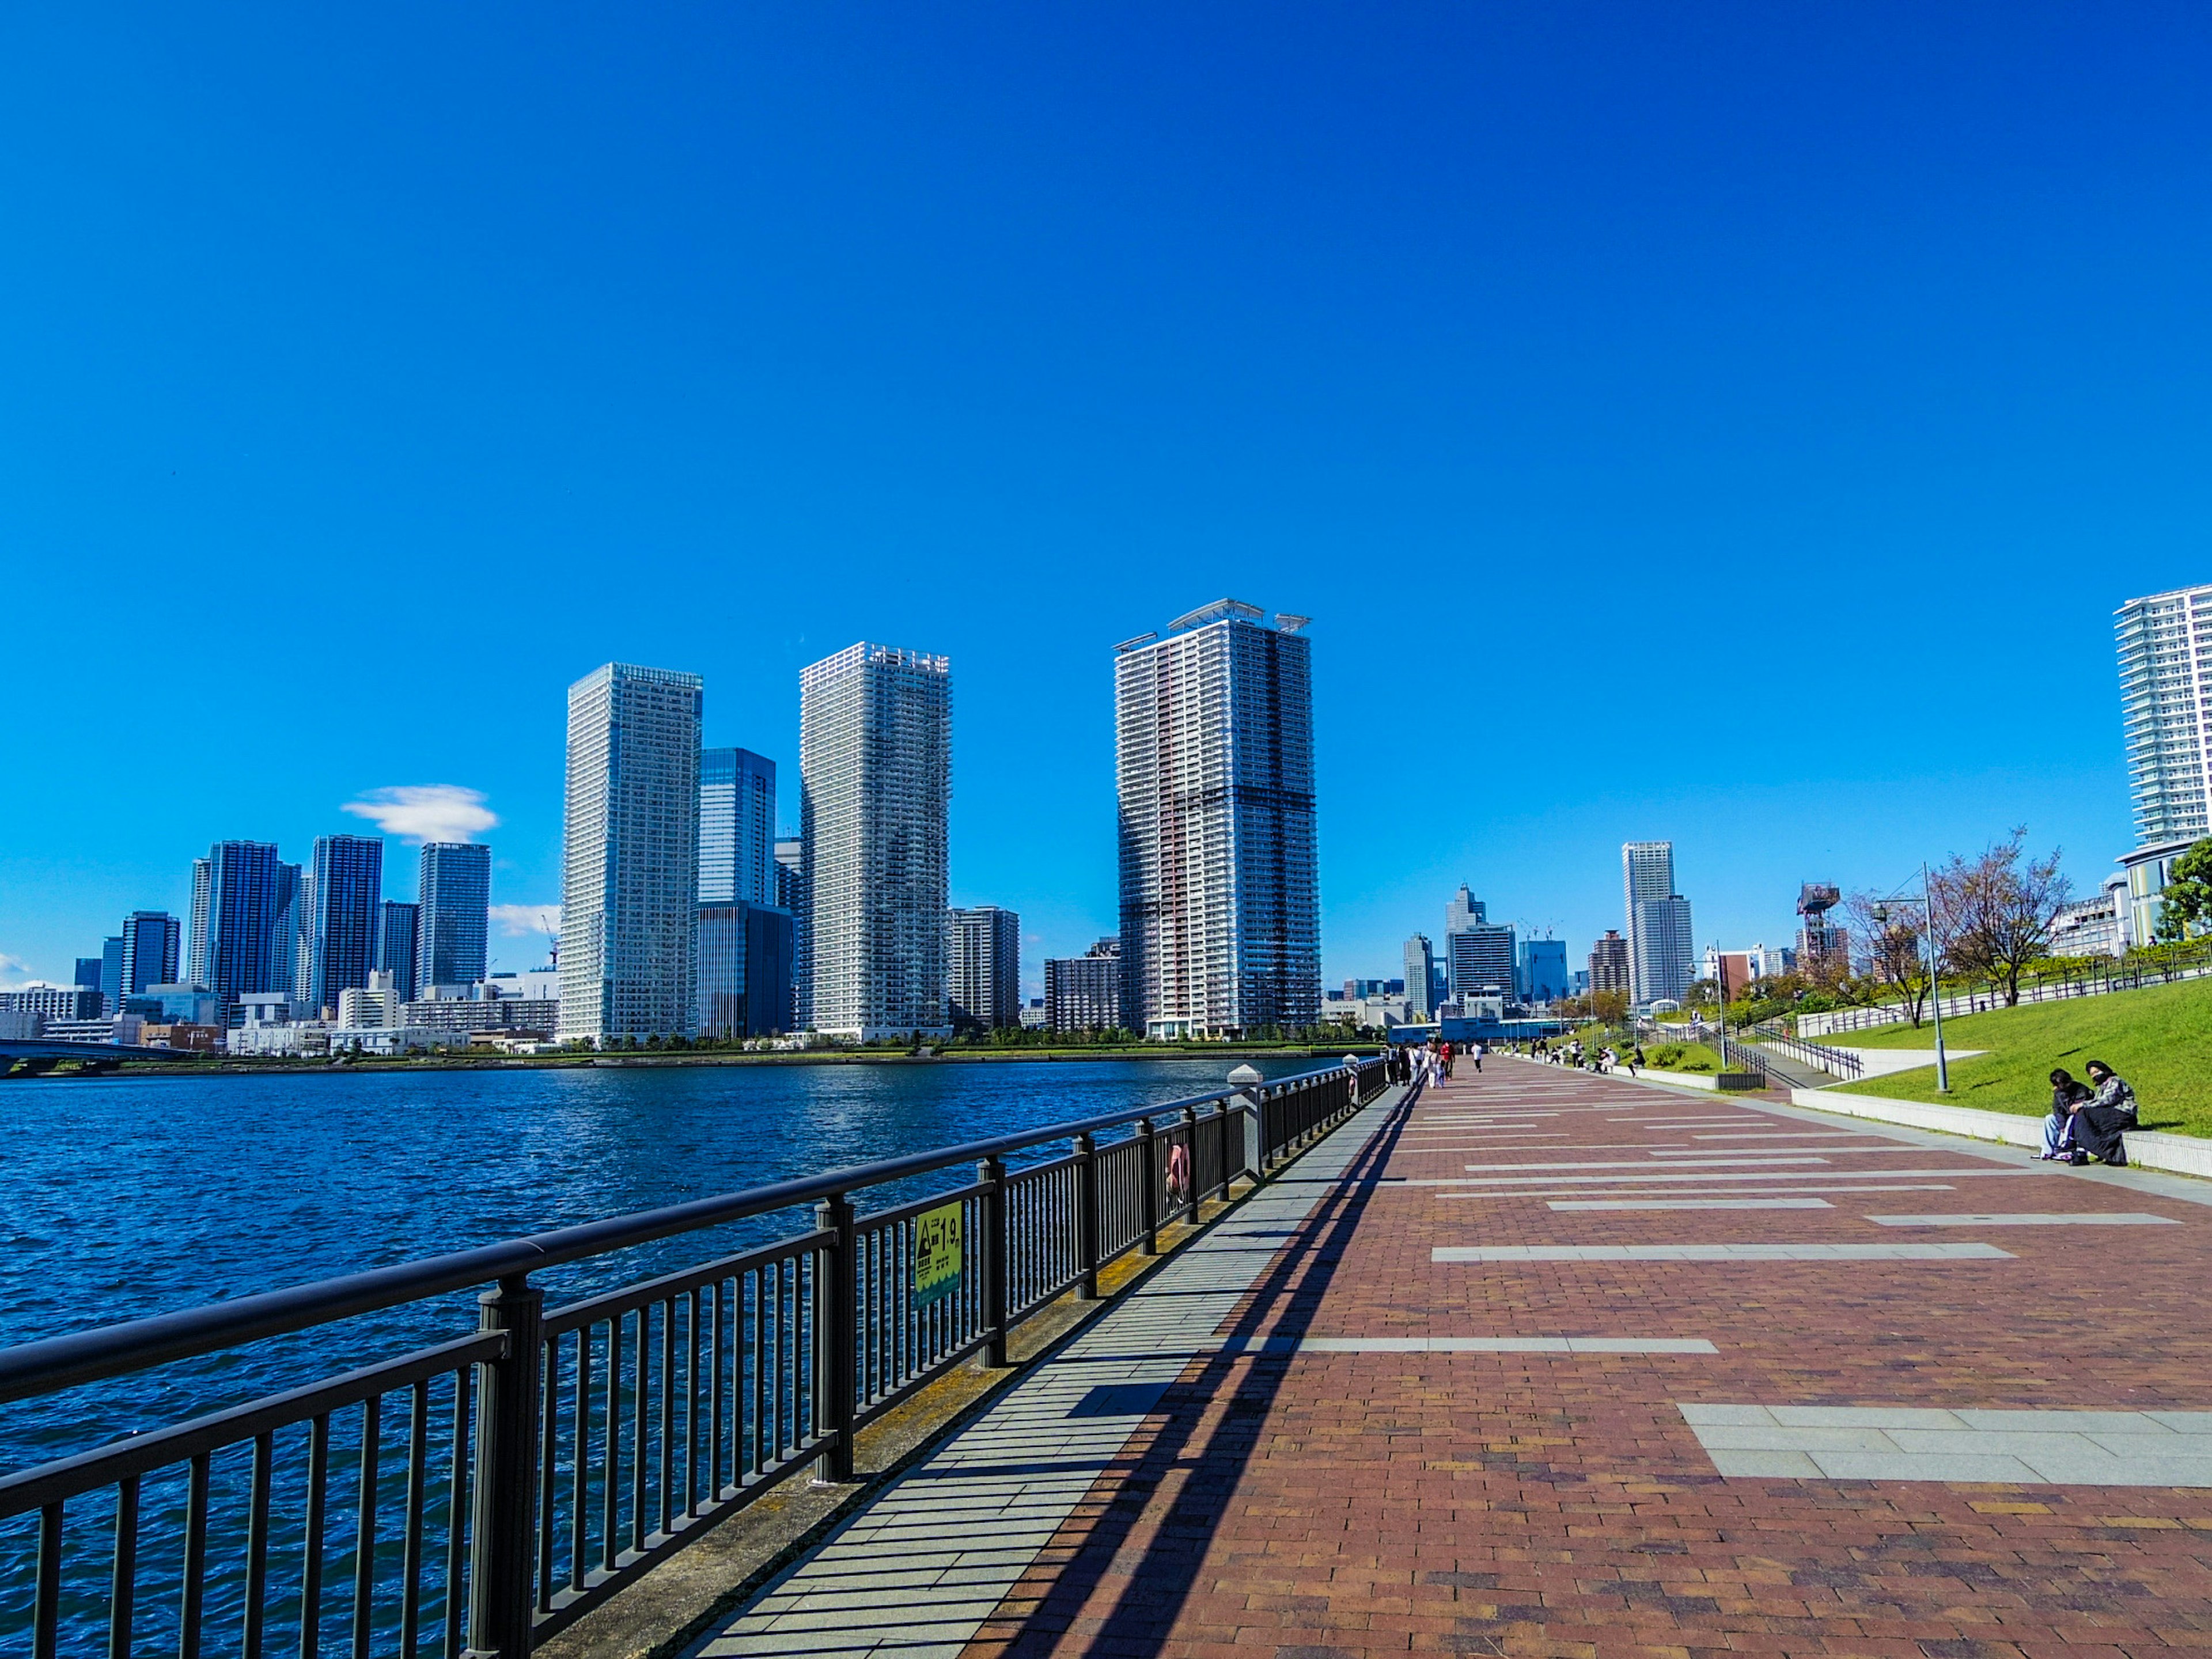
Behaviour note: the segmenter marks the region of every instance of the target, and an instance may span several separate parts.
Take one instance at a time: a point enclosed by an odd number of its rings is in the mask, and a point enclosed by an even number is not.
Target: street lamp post
[[[1915,904],[1923,909],[1925,923],[1927,954],[1930,976],[1930,996],[1934,1028],[1938,1092],[1948,1094],[1948,1058],[1942,1030],[1942,1000],[1940,981],[1940,955],[1936,940],[1929,873],[1924,861],[1923,893],[1917,897],[1899,895],[1874,906],[1870,915],[1878,927],[1887,927],[1889,902]]]

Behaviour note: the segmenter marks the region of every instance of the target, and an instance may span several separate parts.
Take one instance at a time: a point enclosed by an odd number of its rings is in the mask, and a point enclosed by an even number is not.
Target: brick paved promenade
[[[1029,1531],[972,1538],[975,1495],[935,1511],[914,1478],[878,1504],[904,1525],[863,1520],[705,1651],[1161,1655],[1308,1659],[1425,1650],[1564,1659],[1731,1652],[1948,1659],[2096,1659],[2212,1641],[2212,1188],[2137,1171],[2069,1171],[1923,1134],[1497,1059],[1405,1108],[1389,1095],[1170,1269],[1196,1276],[1180,1291],[1163,1274],[1029,1382],[1026,1417],[981,1423],[995,1497]],[[1097,1422],[1102,1363],[1153,1368],[1118,1419]],[[957,1439],[920,1475],[945,1474],[963,1454]]]

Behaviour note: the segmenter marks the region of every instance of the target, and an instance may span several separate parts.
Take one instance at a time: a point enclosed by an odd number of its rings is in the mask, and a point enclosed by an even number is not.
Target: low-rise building
[[[331,1027],[327,1033],[328,1052],[333,1056],[349,1054],[389,1057],[456,1048],[465,1048],[470,1045],[466,1034],[410,1024],[394,1026],[352,1028]]]
[[[146,1022],[143,1017],[132,1014],[118,1015],[86,1019],[45,1020],[38,1035],[49,1041],[104,1044],[115,1043],[136,1046],[141,1042]]]
[[[295,1022],[285,1020],[253,1023],[228,1030],[223,1036],[223,1048],[233,1056],[263,1058],[318,1058],[330,1052],[331,1027],[320,1021]]]
[[[210,1022],[149,1022],[142,1028],[141,1045],[151,1048],[166,1048],[183,1052],[209,1054],[222,1051],[226,1032],[219,1026]]]
[[[2108,878],[2098,895],[2065,905],[2057,912],[2051,931],[2050,949],[2054,957],[2124,956],[2130,942],[2129,926],[2130,915],[2127,876],[2117,875]]]
[[[1083,957],[1046,959],[1044,1008],[1046,1027],[1054,1033],[1109,1031],[1124,1028],[1121,943],[1117,936],[1100,939]]]
[[[349,988],[339,992],[337,1012],[338,1025],[349,1028],[386,1026],[399,1024],[400,1012],[404,1006],[395,972],[371,972],[369,985],[364,988]]]
[[[467,1038],[471,1033],[489,1031],[551,1030],[558,1027],[559,1001],[523,998],[498,997],[486,1000],[437,999],[402,1004],[395,1025]]]
[[[98,987],[36,985],[0,992],[0,1011],[34,1015],[46,1022],[96,1020],[105,1012],[102,993]]]

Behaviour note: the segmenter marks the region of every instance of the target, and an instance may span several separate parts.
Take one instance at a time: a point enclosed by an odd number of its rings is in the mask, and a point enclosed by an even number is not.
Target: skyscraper
[[[1514,997],[1517,972],[1515,929],[1509,925],[1487,923],[1486,903],[1473,897],[1470,888],[1463,883],[1447,907],[1445,951],[1449,994],[1455,1000],[1495,991],[1509,1000]]]
[[[192,865],[191,895],[186,956],[186,977],[190,982],[204,987],[209,983],[209,945],[211,921],[212,894],[212,861],[208,859],[194,859]]]
[[[700,733],[704,681],[695,675],[611,662],[569,687],[560,971],[560,1037],[608,1041],[692,1033],[696,1027]],[[430,892],[423,894],[425,939],[430,928]]]
[[[1565,943],[1562,940],[1530,939],[1520,946],[1519,996],[1526,1003],[1547,1003],[1567,996],[1570,985]]]
[[[2212,713],[2212,586],[2201,586],[2130,600],[2115,612],[2124,734],[2138,845],[2193,842],[2212,832],[2212,743],[2207,743],[2206,724]]]
[[[1417,933],[1406,941],[1403,957],[1405,994],[1409,1004],[1409,1017],[1416,1022],[1425,1021],[1434,1015],[1436,1000],[1434,994],[1435,966],[1431,943],[1426,936]]]
[[[1630,842],[1622,845],[1626,933],[1630,947],[1632,999],[1640,1005],[1662,998],[1680,1000],[1694,979],[1694,951],[1690,936],[1687,902],[1676,895],[1671,842]],[[1680,905],[1679,913],[1670,909],[1664,918],[1639,922],[1638,907],[1647,904]],[[1647,955],[1647,944],[1662,955]]]
[[[1115,647],[1121,938],[1123,950],[1125,1024],[1154,1038],[1237,1036],[1261,1026],[1295,1028],[1313,1024],[1320,1014],[1320,952],[1310,641],[1301,634],[1307,619],[1223,599]]]
[[[1588,961],[1588,989],[1594,994],[1601,993],[1630,994],[1632,984],[1629,941],[1617,930],[1607,930],[1603,937],[1595,942]]]
[[[799,836],[779,837],[775,843],[775,904],[789,912],[793,921],[793,944],[791,1010],[786,1030],[802,1032],[811,1029],[810,902],[805,872],[804,841]]]
[[[1020,925],[1018,913],[998,906],[954,908],[947,913],[947,974],[951,1019],[955,1028],[987,1031],[1018,1026],[1020,1006]]]
[[[717,748],[701,751],[698,902],[703,905],[743,902],[776,906],[775,837],[776,769],[774,761],[742,748]]]
[[[179,963],[180,927],[178,920],[166,912],[139,910],[125,917],[121,936],[120,994],[126,998],[143,994],[149,985],[176,982]]]
[[[221,1017],[228,1023],[241,994],[280,991],[289,998],[294,990],[289,935],[284,932],[281,877],[283,871],[297,872],[298,866],[283,866],[275,844],[229,840],[215,843],[206,861],[208,878],[205,939],[205,987],[216,998]]]
[[[1630,941],[1632,963],[1640,963],[1641,978],[1635,986],[1635,1000],[1644,1005],[1662,1000],[1683,1001],[1696,977],[1697,963],[1689,901],[1676,895],[1663,899],[1638,901]]]
[[[288,1003],[306,1006],[311,963],[307,915],[311,907],[310,872],[300,865],[279,862],[276,870],[276,908],[270,938],[270,970],[263,990],[271,994],[281,993]]]
[[[416,999],[420,906],[416,903],[385,900],[379,907],[376,951],[373,967],[375,971],[391,974],[401,1005]]]
[[[311,1010],[336,1009],[340,991],[366,988],[375,962],[382,888],[382,841],[376,837],[337,835],[316,838],[309,877],[305,927],[309,964],[301,1002]]]
[[[104,938],[98,983],[102,994],[105,1012],[111,1015],[120,1012],[124,993],[121,988],[124,951],[124,940],[120,935]]]
[[[808,898],[806,981],[811,1028],[862,1041],[909,1033],[949,1035],[945,917],[948,874],[948,806],[951,790],[951,683],[949,659],[862,642],[802,671],[800,745],[802,870]]]
[[[491,861],[490,849],[483,843],[426,842],[420,850],[416,980],[418,987],[471,985],[485,979],[488,970],[488,921]]]

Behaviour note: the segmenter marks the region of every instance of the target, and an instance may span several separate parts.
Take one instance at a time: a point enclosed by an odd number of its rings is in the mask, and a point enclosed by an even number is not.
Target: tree
[[[1932,981],[1923,939],[1923,921],[1917,907],[1892,906],[1873,894],[1854,894],[1846,904],[1851,936],[1861,950],[1860,973],[1875,994],[1893,994],[1903,1006],[1915,1029],[1922,1024]]]
[[[1948,956],[1960,972],[1981,977],[2004,992],[2007,1006],[2017,1006],[2021,978],[2030,963],[2048,956],[2052,929],[2059,913],[2071,899],[2071,884],[2060,871],[2060,853],[2055,849],[2042,860],[2023,859],[2026,829],[2021,827],[1971,860],[1955,854],[1929,878],[1939,918],[1948,918]]]
[[[2179,942],[2212,926],[2212,836],[2195,842],[2174,863],[2163,894],[2158,930],[2159,942]]]

